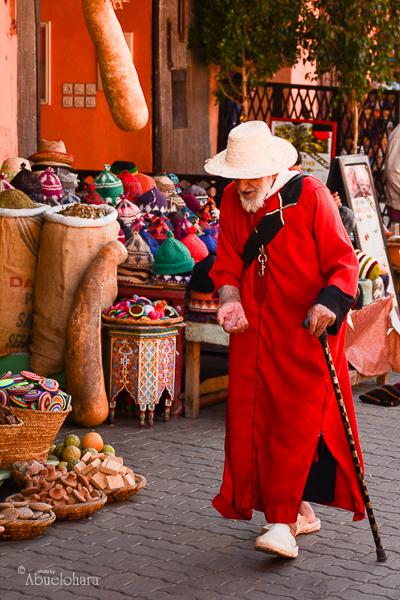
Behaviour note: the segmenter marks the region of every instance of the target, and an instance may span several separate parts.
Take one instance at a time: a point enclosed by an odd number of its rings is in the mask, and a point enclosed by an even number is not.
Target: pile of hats
[[[176,322],[182,321],[182,308],[171,306],[164,300],[158,300],[152,301],[147,298],[142,296],[135,295],[131,298],[121,300],[103,311],[103,319],[111,322],[115,319],[121,319],[128,323],[133,322],[140,325],[155,324],[161,323],[166,324],[171,321]]]
[[[81,201],[76,192],[79,183],[77,174],[72,171],[71,167],[74,157],[66,151],[64,141],[50,141],[41,139],[39,143],[38,151],[26,159],[19,157],[12,157],[5,159],[1,168],[0,191],[12,188],[22,191],[36,203],[43,203],[52,205],[77,203]]]
[[[37,411],[58,412],[69,410],[71,403],[71,396],[60,390],[59,383],[55,380],[27,371],[22,371],[18,374],[14,374],[9,371],[0,376],[0,406],[12,406],[29,409]]]

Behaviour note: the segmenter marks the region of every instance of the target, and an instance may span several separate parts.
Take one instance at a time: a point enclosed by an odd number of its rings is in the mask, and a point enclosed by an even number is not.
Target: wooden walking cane
[[[341,417],[345,430],[347,439],[350,447],[353,463],[364,502],[376,548],[378,562],[385,562],[387,558],[385,551],[383,547],[368,491],[357,450],[347,412],[342,395],[336,371],[328,343],[328,338],[326,329],[319,338],[324,354],[333,386]],[[304,327],[308,329],[309,322],[308,317],[304,323]]]

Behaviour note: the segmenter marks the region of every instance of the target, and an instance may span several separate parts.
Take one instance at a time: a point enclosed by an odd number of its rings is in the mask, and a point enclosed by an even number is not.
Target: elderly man
[[[360,456],[360,451],[348,372],[343,349],[345,332],[344,319],[355,298],[358,278],[358,262],[329,190],[319,180],[288,169],[296,162],[297,152],[289,142],[272,135],[267,125],[259,121],[251,121],[235,127],[229,135],[227,149],[207,161],[204,168],[208,173],[233,179],[224,192],[221,209],[217,256],[211,274],[221,302],[217,320],[231,336],[229,356],[229,391],[226,426],[225,463],[222,487],[212,504],[224,517],[234,519],[252,519],[253,509],[263,512],[269,525],[265,526],[256,541],[256,549],[292,558],[299,555],[295,535],[318,531],[321,525],[307,500],[330,505],[353,511],[355,520],[364,518],[364,507],[345,434],[318,336],[327,328],[332,353]],[[309,320],[308,331],[302,326],[307,316]]]

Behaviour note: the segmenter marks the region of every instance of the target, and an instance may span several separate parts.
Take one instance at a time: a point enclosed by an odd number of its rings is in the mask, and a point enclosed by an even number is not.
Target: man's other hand
[[[222,326],[225,332],[231,334],[242,333],[247,329],[249,325],[244,312],[241,302],[235,301],[228,302],[222,304],[218,311],[217,316],[218,323]]]
[[[336,316],[330,309],[325,306],[321,304],[314,304],[310,309],[307,314],[309,321],[309,325],[308,330],[310,334],[320,337],[326,328],[332,326],[336,319]]]

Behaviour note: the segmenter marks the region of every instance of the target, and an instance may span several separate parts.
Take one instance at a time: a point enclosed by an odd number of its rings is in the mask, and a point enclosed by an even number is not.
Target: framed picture
[[[328,121],[299,119],[279,118],[273,117],[271,120],[271,130],[273,134],[283,138],[291,142],[301,154],[302,160],[302,171],[311,174],[326,184],[332,159],[334,158],[336,145],[336,123]]]
[[[40,98],[41,103],[49,105],[51,102],[51,96],[50,92],[51,86],[51,22],[41,22],[40,25]]]
[[[381,213],[375,190],[372,174],[367,155],[348,155],[335,158],[327,183],[332,192],[338,191],[341,197],[354,212],[356,226],[354,234],[357,247],[375,259],[387,269],[389,278],[388,292],[393,296],[393,304],[398,310],[399,304],[394,285],[393,275],[387,253]]]

